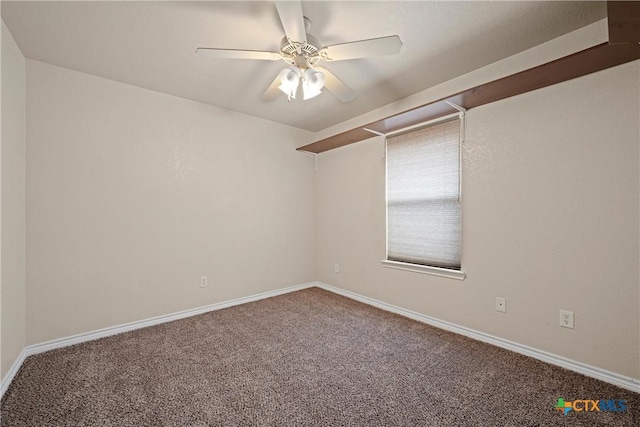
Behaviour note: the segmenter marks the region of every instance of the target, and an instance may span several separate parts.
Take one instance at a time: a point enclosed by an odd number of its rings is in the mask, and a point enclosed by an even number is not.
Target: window
[[[457,116],[424,127],[395,134],[387,137],[387,260],[382,265],[427,272],[462,279],[464,275],[461,271],[461,204],[460,153],[461,119]]]

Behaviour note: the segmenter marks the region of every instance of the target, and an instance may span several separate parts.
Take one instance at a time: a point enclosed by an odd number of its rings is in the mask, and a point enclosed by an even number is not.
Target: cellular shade
[[[454,118],[437,124],[389,137],[387,143],[387,260],[396,261],[460,270],[461,262],[460,140],[460,119]]]

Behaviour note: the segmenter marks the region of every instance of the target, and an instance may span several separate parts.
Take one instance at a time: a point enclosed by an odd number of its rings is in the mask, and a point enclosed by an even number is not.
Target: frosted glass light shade
[[[281,83],[279,89],[289,97],[295,100],[295,95],[297,90],[300,78],[300,73],[299,69],[293,67],[289,67],[282,70],[279,74]]]
[[[313,69],[309,68],[304,72],[303,79],[303,99],[305,100],[310,99],[320,94],[325,82],[325,77],[323,73]]]

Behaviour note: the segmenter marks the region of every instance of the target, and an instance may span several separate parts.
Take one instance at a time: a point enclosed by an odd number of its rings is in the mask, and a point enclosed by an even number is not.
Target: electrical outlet
[[[209,286],[208,285],[208,281],[207,276],[201,276],[200,279],[200,286],[201,288]]]
[[[335,273],[339,273],[340,269],[340,267],[338,263],[335,263],[334,266],[334,271]]]
[[[496,311],[501,312],[506,312],[506,298],[496,297]]]
[[[574,313],[570,311],[562,310],[560,310],[560,317],[559,322],[560,326],[573,329],[574,327]]]

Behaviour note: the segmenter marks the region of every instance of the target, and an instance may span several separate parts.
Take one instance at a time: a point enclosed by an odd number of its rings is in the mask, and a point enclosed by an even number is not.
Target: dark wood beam
[[[302,147],[296,149],[300,151],[305,151],[318,154],[330,150],[354,143],[363,141],[375,135],[361,128],[357,128],[323,139]]]
[[[502,78],[463,92],[459,95],[463,101],[461,105],[468,109],[559,83],[629,62],[640,58],[640,45],[615,45],[604,43],[593,47],[536,67]]]
[[[319,153],[364,140],[374,136],[364,128],[383,133],[388,133],[409,126],[451,114],[457,111],[445,101],[449,101],[468,109],[473,108],[513,96],[521,94],[626,63],[640,58],[640,43],[604,43],[556,60],[479,86],[474,87],[440,100],[384,118],[357,128],[332,136],[298,148],[301,151]],[[608,2],[612,3],[631,3],[631,6],[612,5],[613,9],[629,11],[629,7],[636,7],[640,2]],[[624,22],[635,22],[637,30],[637,14]],[[625,26],[633,27],[633,23]],[[632,33],[625,30],[625,34]]]
[[[608,1],[607,6],[609,37],[609,42],[613,44],[622,43],[640,43],[640,1]]]

